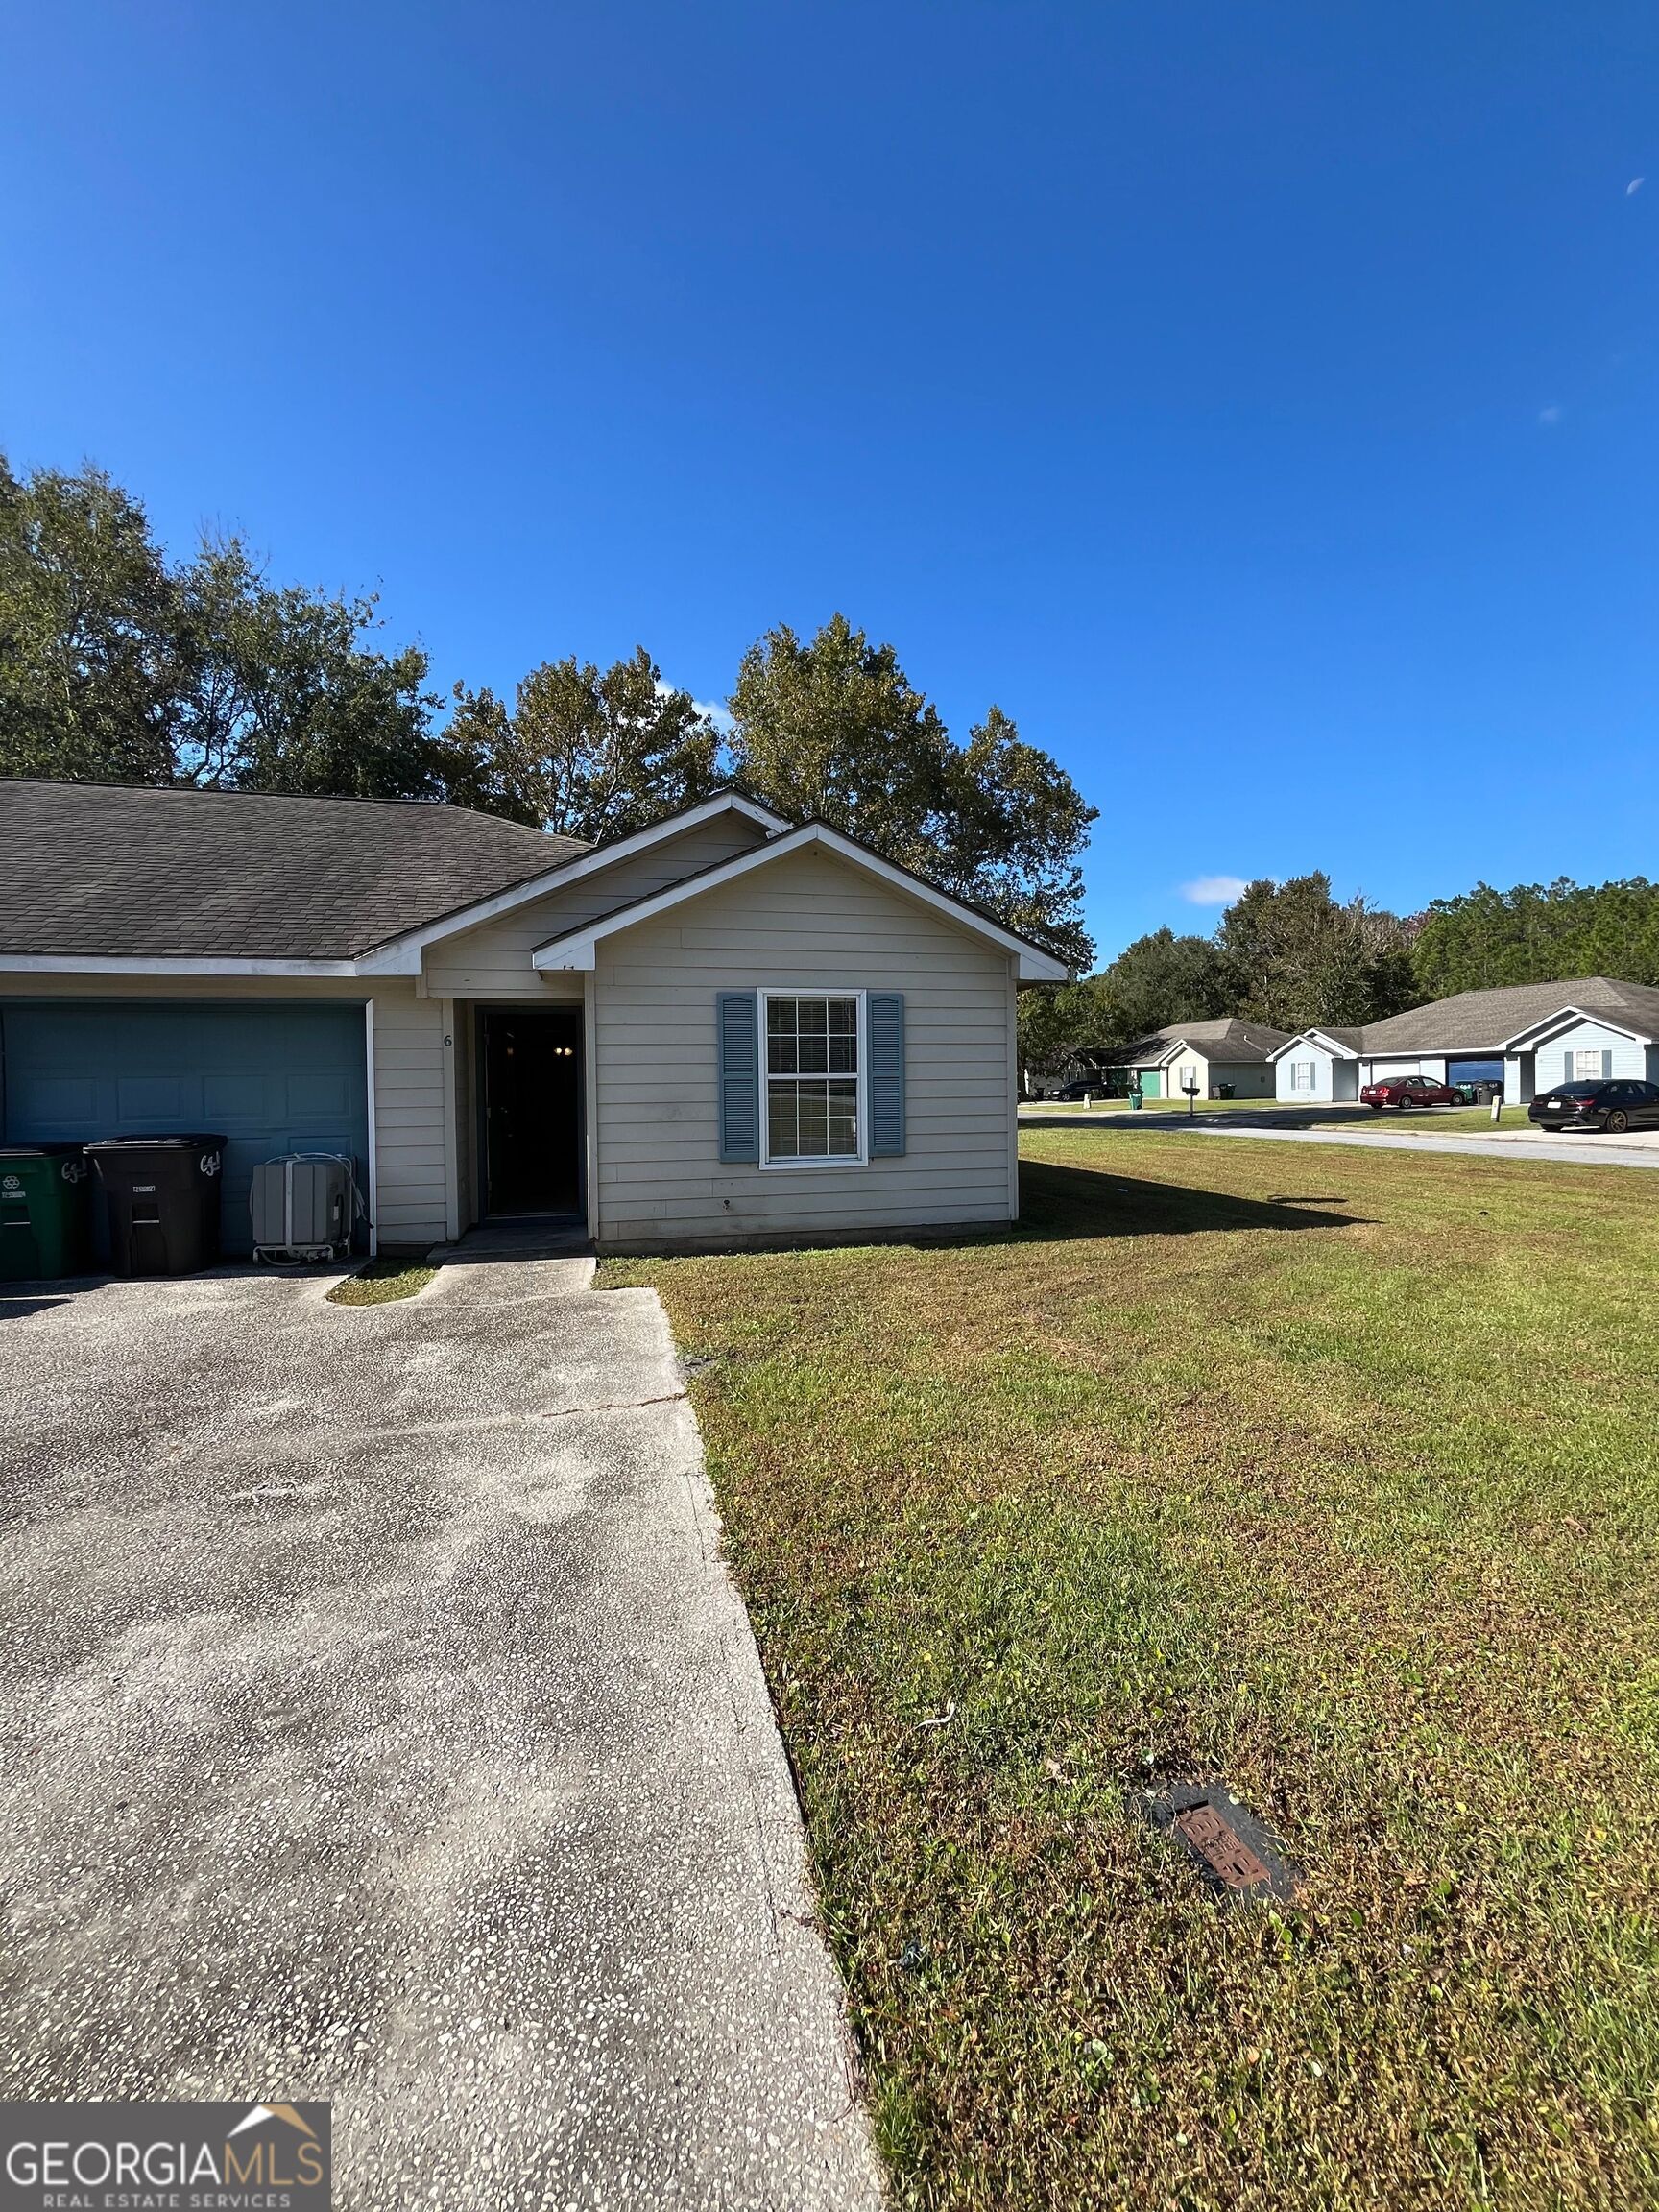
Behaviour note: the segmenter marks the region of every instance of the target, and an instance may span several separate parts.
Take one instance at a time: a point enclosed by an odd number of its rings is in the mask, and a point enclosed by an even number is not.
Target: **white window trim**
[[[868,1166],[868,1046],[867,992],[847,987],[820,984],[769,987],[758,991],[758,1023],[760,1169],[775,1171],[843,1169]],[[768,1064],[768,1003],[774,998],[851,998],[856,1001],[857,1091],[856,1117],[857,1151],[854,1154],[804,1158],[794,1155],[771,1158],[769,1097],[772,1078]],[[780,1076],[781,1082],[798,1079]]]
[[[1312,1094],[1316,1090],[1316,1062],[1305,1059],[1291,1062],[1291,1089],[1293,1094],[1302,1093]]]
[[[1574,1081],[1602,1080],[1603,1050],[1599,1047],[1574,1047],[1575,1070]],[[1594,1064],[1585,1067],[1586,1061]]]

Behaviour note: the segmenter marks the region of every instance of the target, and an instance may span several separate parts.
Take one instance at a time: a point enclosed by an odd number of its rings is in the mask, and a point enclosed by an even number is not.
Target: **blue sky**
[[[178,550],[205,519],[243,526],[281,576],[381,589],[392,635],[423,638],[440,678],[503,685],[545,656],[613,657],[642,640],[700,698],[725,692],[744,646],[776,620],[810,629],[836,608],[886,639],[961,735],[993,699],[1063,761],[1099,808],[1089,907],[1103,957],[1147,926],[1211,925],[1184,884],[1327,866],[1338,886],[1406,909],[1486,879],[1655,874],[1659,372],[1659,10],[1622,4],[1088,4],[446,5],[10,5],[0,167],[0,436],[15,464],[96,458],[140,493]]]

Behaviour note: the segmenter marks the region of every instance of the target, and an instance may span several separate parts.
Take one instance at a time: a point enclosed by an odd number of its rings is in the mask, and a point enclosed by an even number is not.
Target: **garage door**
[[[201,1131],[224,1132],[229,1140],[223,1185],[222,1235],[228,1251],[248,1252],[251,1244],[248,1201],[252,1166],[286,1151],[323,1150],[352,1155],[365,1181],[368,1142],[365,1023],[362,1005],[123,1003],[25,1004],[0,1005],[0,1068],[6,1138],[13,1142]]]

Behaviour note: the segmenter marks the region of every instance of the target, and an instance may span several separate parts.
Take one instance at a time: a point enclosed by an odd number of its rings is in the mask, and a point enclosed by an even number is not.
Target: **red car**
[[[1450,1106],[1464,1103],[1462,1094],[1446,1084],[1415,1073],[1385,1078],[1363,1087],[1359,1094],[1360,1101],[1376,1112],[1389,1106],[1394,1108]]]

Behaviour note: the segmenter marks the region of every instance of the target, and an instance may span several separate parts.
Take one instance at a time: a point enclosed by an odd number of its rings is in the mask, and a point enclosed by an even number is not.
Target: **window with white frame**
[[[863,993],[805,994],[763,992],[765,1053],[765,1163],[858,1162],[864,1158],[864,1117],[862,1092]]]
[[[1291,1091],[1311,1093],[1315,1086],[1315,1063],[1310,1060],[1299,1060],[1291,1064]]]

